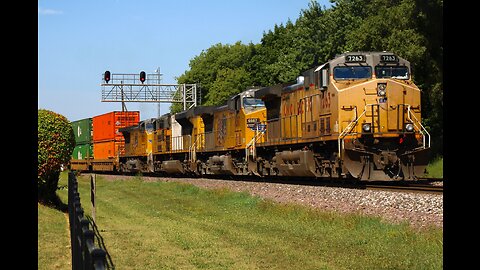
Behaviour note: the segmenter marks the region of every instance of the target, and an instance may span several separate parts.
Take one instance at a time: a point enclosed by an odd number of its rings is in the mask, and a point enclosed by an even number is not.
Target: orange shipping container
[[[93,145],[93,150],[95,159],[104,159],[113,158],[117,156],[118,155],[124,155],[125,149],[125,145],[124,141],[116,141],[110,140],[112,141],[94,142]]]
[[[120,128],[138,125],[140,117],[140,112],[138,111],[120,112],[122,111],[114,111],[112,112],[96,116],[92,118],[93,132],[93,140],[94,142],[115,140],[116,141],[124,140],[122,133],[117,130]]]

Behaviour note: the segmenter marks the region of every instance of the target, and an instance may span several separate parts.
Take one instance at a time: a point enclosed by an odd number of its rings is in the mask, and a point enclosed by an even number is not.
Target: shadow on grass
[[[94,236],[96,240],[96,242],[101,249],[105,250],[106,254],[107,268],[105,269],[115,269],[115,266],[111,257],[106,246],[103,238],[101,234],[92,217],[88,215],[86,215],[86,217],[89,221],[91,226],[94,233]]]
[[[64,213],[68,213],[68,205],[63,202],[56,193],[55,196],[51,196],[47,198],[40,198],[39,196],[38,202],[43,205],[48,207],[53,208],[60,211]]]

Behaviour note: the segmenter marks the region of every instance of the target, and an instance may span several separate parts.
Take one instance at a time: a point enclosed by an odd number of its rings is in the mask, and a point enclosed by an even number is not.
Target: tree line
[[[293,23],[290,19],[284,24],[275,25],[273,29],[264,32],[259,44],[243,44],[239,41],[234,44],[215,44],[190,60],[189,69],[177,78],[178,83],[197,83],[201,87],[201,105],[221,105],[229,98],[251,86],[266,86],[294,81],[303,71],[326,62],[339,54],[349,51],[390,51],[410,61],[412,68],[412,79],[422,91],[422,112],[424,123],[431,134],[434,154],[443,154],[443,0],[330,0],[332,6],[328,8],[320,6],[318,2],[311,0],[307,7],[299,12],[299,16]],[[174,104],[170,107],[172,113],[180,111],[181,107]]]

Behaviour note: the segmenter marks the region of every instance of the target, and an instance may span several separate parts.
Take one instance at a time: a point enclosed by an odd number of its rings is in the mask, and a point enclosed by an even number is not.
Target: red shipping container
[[[92,118],[93,138],[94,142],[115,140],[116,141],[120,141],[124,140],[123,134],[117,130],[120,128],[138,125],[140,118],[140,111],[129,111],[125,112],[119,111],[114,111],[112,112],[96,116]]]
[[[95,159],[105,159],[114,158],[118,155],[124,155],[125,153],[125,145],[124,141],[115,141],[111,140],[113,141],[94,142],[93,145],[93,150]]]

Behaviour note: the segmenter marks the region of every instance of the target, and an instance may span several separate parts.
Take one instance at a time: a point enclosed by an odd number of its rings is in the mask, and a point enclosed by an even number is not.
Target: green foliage
[[[349,51],[390,51],[410,61],[412,65],[412,78],[422,91],[422,113],[435,145],[433,150],[435,155],[443,153],[443,0],[422,1],[418,0],[331,0],[333,6],[328,9],[322,8],[316,1],[311,0],[306,9],[302,9],[297,20],[293,22],[289,20],[284,24],[275,25],[273,29],[264,32],[260,43],[244,45],[238,42],[233,45],[216,44],[192,59],[190,63],[190,69],[180,76],[178,83],[200,83],[202,91],[202,104],[207,105],[219,105],[233,95],[244,90],[248,85],[265,86],[294,81],[303,71],[332,59],[335,55]]]
[[[38,109],[38,183],[39,199],[46,200],[55,196],[61,164],[67,164],[75,145],[75,137],[70,122],[64,116],[48,110],[42,109]]]
[[[190,70],[181,75],[178,79],[178,83],[196,83],[201,85],[202,95],[202,105],[220,105],[227,101],[229,97],[242,91],[252,84],[252,80],[250,75],[246,70],[245,64],[249,62],[255,49],[253,44],[246,45],[238,42],[233,45],[229,45],[217,44],[202,52],[190,61]],[[179,112],[181,109],[178,105],[170,107],[172,112]]]
[[[443,157],[437,157],[428,165],[426,169],[427,171],[427,177],[438,178],[443,178]]]
[[[231,97],[236,94],[246,89],[250,84],[250,78],[248,74],[243,67],[235,69],[226,68],[218,70],[216,78],[209,91],[206,96],[206,101],[203,105],[220,105],[226,101]]]

